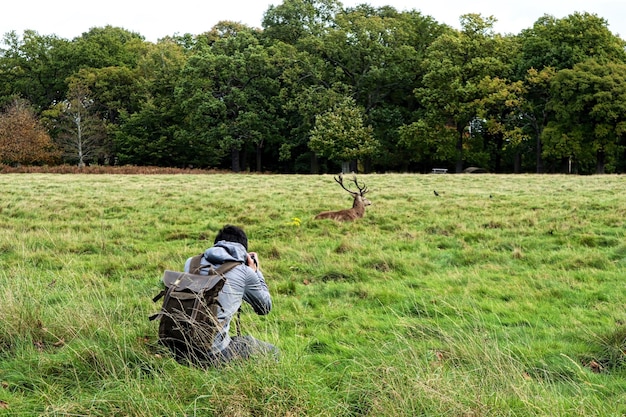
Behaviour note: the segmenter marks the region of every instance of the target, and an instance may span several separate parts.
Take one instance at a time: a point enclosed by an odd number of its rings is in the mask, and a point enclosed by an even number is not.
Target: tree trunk
[[[371,167],[372,165],[371,160],[370,158],[366,158],[363,162],[363,173],[368,174],[366,173],[370,173],[372,169]]]
[[[263,149],[261,145],[257,145],[256,156],[256,171],[258,172],[262,172],[262,151]]]
[[[233,172],[240,172],[241,168],[240,167],[240,163],[239,152],[236,148],[232,148],[231,153],[231,168]]]
[[[574,165],[572,157],[565,157],[561,159],[561,164],[562,166],[561,171],[566,173],[568,174],[572,174]]]
[[[496,139],[495,137],[496,146],[494,158],[495,158],[495,162],[494,166],[495,170],[495,173],[501,173],[502,169],[502,159],[501,152],[503,145],[504,140],[502,134],[497,134]]]
[[[319,162],[317,156],[313,151],[311,154],[311,174],[319,174]]]
[[[515,174],[519,174],[521,172],[522,156],[520,152],[516,152],[514,156],[514,172]]]
[[[597,159],[596,174],[604,174],[605,172],[605,154],[603,150],[599,149],[597,152]]]
[[[542,144],[539,133],[538,135],[537,133],[536,142],[536,173],[544,173],[545,170],[544,165],[542,154]]]
[[[458,134],[457,145],[456,143],[457,157],[455,173],[461,173],[463,169],[463,133],[465,133],[461,130]]]

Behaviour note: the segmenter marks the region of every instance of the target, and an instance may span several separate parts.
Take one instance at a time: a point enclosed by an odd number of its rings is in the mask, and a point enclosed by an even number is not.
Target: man
[[[224,363],[237,358],[247,358],[255,354],[262,353],[278,355],[278,349],[271,344],[256,339],[251,336],[229,336],[230,323],[237,313],[243,301],[247,302],[258,315],[265,315],[270,312],[272,305],[271,297],[263,275],[260,269],[260,263],[257,253],[253,252],[248,253],[248,241],[246,233],[240,228],[232,225],[226,225],[218,232],[213,245],[205,251],[200,262],[201,268],[205,266],[212,266],[216,268],[226,262],[243,262],[225,274],[226,282],[218,296],[219,306],[217,319],[224,324],[214,338],[211,352],[207,352],[206,358],[208,362],[215,364]],[[190,272],[191,257],[185,263],[185,272]],[[207,268],[200,270],[200,274],[207,275]]]

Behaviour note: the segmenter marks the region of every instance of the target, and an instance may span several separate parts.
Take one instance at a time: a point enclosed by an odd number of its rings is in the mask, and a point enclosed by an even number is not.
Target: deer
[[[360,185],[357,181],[356,175],[353,176],[352,180],[359,191],[353,191],[347,188],[346,187],[343,182],[343,175],[339,174],[338,179],[335,175],[334,179],[342,188],[353,196],[354,200],[352,208],[335,211],[328,211],[320,213],[314,217],[317,219],[330,219],[338,221],[352,221],[356,219],[364,217],[366,206],[372,205],[371,201],[363,196],[369,191],[365,185]]]

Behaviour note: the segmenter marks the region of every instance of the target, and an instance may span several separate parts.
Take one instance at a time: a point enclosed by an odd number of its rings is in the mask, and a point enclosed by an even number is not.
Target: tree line
[[[537,172],[620,173],[626,169],[626,42],[608,29],[606,20],[594,14],[576,12],[559,19],[546,14],[518,34],[498,34],[493,29],[496,18],[469,13],[460,17],[461,29],[455,29],[415,10],[399,11],[390,6],[375,8],[365,4],[345,9],[338,0],[286,0],[265,10],[261,29],[223,20],[203,34],[170,35],[153,44],[137,33],[113,26],[95,27],[71,40],[27,30],[21,35],[13,31],[3,35],[0,55],[0,164],[92,164],[208,168],[295,173],[337,172],[338,168],[370,172],[429,172],[434,166],[458,173],[471,166],[499,173]]]

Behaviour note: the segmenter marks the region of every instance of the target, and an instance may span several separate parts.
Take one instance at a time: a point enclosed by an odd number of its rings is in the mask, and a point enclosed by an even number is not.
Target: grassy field
[[[0,415],[15,416],[547,416],[626,416],[626,186],[622,176],[362,175],[372,201],[365,218],[351,224],[312,220],[317,212],[350,207],[352,199],[328,176],[230,175],[90,175],[0,174]],[[275,303],[271,315],[258,318],[248,307],[242,314],[242,331],[275,344],[282,350],[279,363],[260,359],[219,369],[204,370],[180,365],[156,345],[156,324],[146,318],[160,307],[152,302],[165,269],[182,269],[185,259],[210,247],[217,230],[227,222],[244,227],[250,238],[250,249],[258,252]]]

